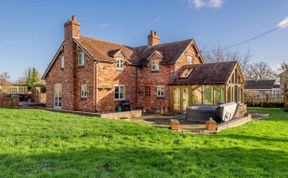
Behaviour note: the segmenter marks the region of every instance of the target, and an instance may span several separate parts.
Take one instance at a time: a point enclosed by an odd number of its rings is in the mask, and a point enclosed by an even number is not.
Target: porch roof
[[[222,62],[212,63],[200,64],[186,65],[179,69],[178,75],[177,76],[174,80],[170,82],[170,85],[187,85],[208,84],[224,84],[228,83],[228,81],[231,75],[235,69],[237,62],[235,61],[231,61],[227,62]],[[183,77],[185,72],[188,72],[186,71],[191,71],[187,77],[185,78]]]

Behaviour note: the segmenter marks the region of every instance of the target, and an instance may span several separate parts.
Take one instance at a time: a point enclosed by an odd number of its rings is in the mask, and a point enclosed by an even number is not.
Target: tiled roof
[[[188,45],[194,41],[191,39],[188,40],[180,41],[169,43],[161,44],[153,46],[146,46],[136,47],[135,49],[137,56],[137,63],[140,65],[146,65],[148,62],[148,57],[155,51],[156,51],[160,52],[163,56],[162,63],[164,64],[168,64],[175,63],[177,59],[181,56],[188,46]]]
[[[169,83],[172,85],[183,85],[204,84],[224,84],[228,82],[229,78],[238,62],[234,61],[230,61],[228,62],[208,63],[204,64],[200,64],[186,65],[179,69],[178,77]],[[181,77],[183,72],[187,71],[187,69],[192,69],[192,70],[188,77],[186,78]]]
[[[176,61],[182,54],[185,51],[189,44],[193,42],[192,39],[181,41],[169,43],[161,44],[153,46],[142,46],[134,48],[115,43],[100,40],[84,36],[80,36],[80,39],[73,39],[88,51],[93,57],[98,58],[109,61],[113,61],[113,55],[120,51],[129,61],[136,65],[140,65],[141,66],[146,65],[148,61],[148,57],[155,51],[159,52],[163,55],[162,64],[171,64],[176,62]]]
[[[246,83],[245,87],[243,88],[248,89],[272,89],[275,83],[275,80],[247,80]]]
[[[129,61],[134,52],[133,53],[133,48],[119,44],[100,40],[84,36],[80,36],[80,39],[74,39],[77,43],[81,44],[85,49],[93,55],[93,57],[98,58],[109,61],[114,61],[113,55],[117,52],[121,50],[121,51]]]

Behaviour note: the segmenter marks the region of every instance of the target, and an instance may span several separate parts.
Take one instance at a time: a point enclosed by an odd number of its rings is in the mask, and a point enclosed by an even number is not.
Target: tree
[[[232,50],[226,50],[220,47],[215,47],[217,48],[207,48],[203,50],[203,53],[202,53],[205,60],[205,62],[209,63],[216,62],[235,61],[239,62],[240,65],[245,75],[249,63],[250,55],[250,51],[245,52],[247,53],[242,53],[238,50],[230,51]]]
[[[10,77],[8,73],[9,72],[2,72],[4,73],[0,74],[0,85],[8,85],[11,83],[9,81]]]
[[[277,75],[267,63],[263,62],[259,62],[257,63],[249,64],[247,68],[247,70],[245,74],[245,78],[249,80],[260,80],[271,79],[275,79]]]
[[[33,85],[38,82],[40,81],[40,75],[37,69],[33,67],[31,68],[30,66],[26,71],[26,75],[25,80],[26,78],[26,84],[28,88],[28,89],[32,89]]]
[[[284,71],[288,70],[288,63],[284,62],[281,64],[281,70]]]

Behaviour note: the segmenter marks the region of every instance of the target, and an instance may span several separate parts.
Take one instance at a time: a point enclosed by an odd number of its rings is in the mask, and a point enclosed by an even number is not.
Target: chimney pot
[[[76,21],[76,16],[74,15],[73,14],[72,19],[73,22]]]
[[[151,30],[149,35],[148,36],[148,46],[150,46],[159,45],[160,43],[160,38],[157,33],[156,31]]]

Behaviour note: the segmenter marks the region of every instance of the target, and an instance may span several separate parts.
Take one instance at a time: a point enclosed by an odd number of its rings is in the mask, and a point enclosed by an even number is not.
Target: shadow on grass
[[[219,149],[197,148],[180,148],[176,147],[171,149],[157,150],[136,147],[132,148],[127,147],[117,148],[98,148],[69,151],[64,153],[44,153],[40,155],[27,156],[7,155],[0,155],[0,168],[1,176],[6,177],[65,177],[182,177],[186,176],[191,177],[224,177],[257,177],[261,176],[266,177],[288,177],[286,166],[288,165],[287,152],[275,151],[260,149],[255,149],[251,150],[240,148],[227,148]]]
[[[264,142],[268,142],[266,141],[273,142],[288,142],[288,138],[274,138],[270,136],[271,137],[261,137],[245,135],[230,134],[227,134],[223,135],[217,135],[214,137],[221,138],[229,138],[245,141],[251,140],[249,141]]]

